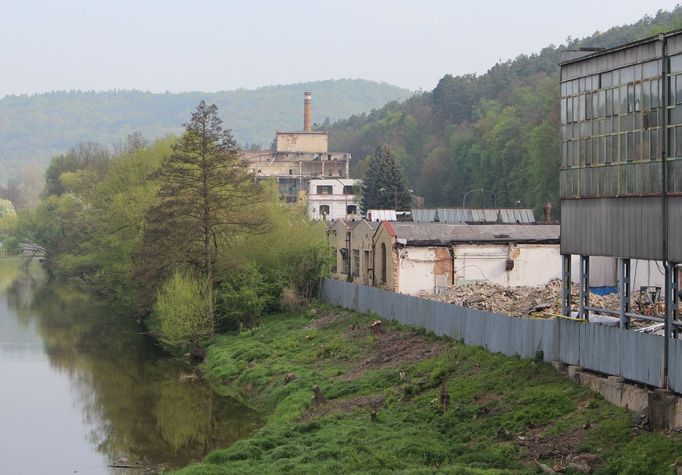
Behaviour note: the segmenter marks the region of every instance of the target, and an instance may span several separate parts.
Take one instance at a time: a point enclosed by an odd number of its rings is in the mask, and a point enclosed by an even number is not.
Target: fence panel
[[[470,345],[480,346],[490,351],[533,359],[541,350],[545,361],[557,360],[607,374],[618,375],[630,380],[656,386],[661,383],[663,337],[644,334],[598,325],[591,325],[565,320],[533,320],[516,318],[440,302],[427,300],[374,288],[326,279],[320,293],[321,298],[329,303],[363,312],[373,312],[383,318],[396,320],[408,325],[423,327],[439,335],[446,335]],[[682,340],[671,340],[669,385],[672,390],[682,393]]]
[[[669,385],[670,389],[678,393],[682,393],[682,340],[674,339],[671,342],[669,356]]]

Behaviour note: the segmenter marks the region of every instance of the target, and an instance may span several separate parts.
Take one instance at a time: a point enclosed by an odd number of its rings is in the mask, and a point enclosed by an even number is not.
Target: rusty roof
[[[460,243],[548,243],[559,244],[560,225],[510,224],[481,224],[477,225],[461,224],[427,223],[394,222],[391,224],[397,239],[404,240],[408,245],[435,246],[445,246]]]

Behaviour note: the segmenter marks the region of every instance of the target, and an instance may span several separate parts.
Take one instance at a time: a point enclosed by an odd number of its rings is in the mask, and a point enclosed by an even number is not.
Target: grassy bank
[[[209,348],[204,373],[219,393],[238,394],[247,402],[267,414],[266,425],[248,439],[241,440],[228,449],[213,451],[202,463],[185,468],[181,474],[268,473],[462,473],[467,474],[536,473],[535,459],[552,466],[574,464],[565,473],[588,467],[596,473],[676,473],[673,465],[682,452],[682,435],[644,432],[631,425],[631,414],[604,401],[600,396],[557,375],[550,365],[498,355],[389,323],[378,335],[370,330],[373,317],[331,307],[314,306],[301,313],[269,316],[256,331],[221,337]],[[440,402],[444,379],[450,399],[449,406],[443,413]],[[326,402],[314,403],[312,386],[318,385]]]

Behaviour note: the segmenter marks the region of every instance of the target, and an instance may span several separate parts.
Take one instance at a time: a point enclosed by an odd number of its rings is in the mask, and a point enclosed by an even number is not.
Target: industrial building
[[[311,106],[312,96],[311,92],[304,92],[304,122],[303,131],[295,132],[284,132],[276,131],[275,138],[275,149],[266,151],[242,152],[242,159],[253,173],[257,180],[276,176],[282,197],[289,202],[298,201],[308,190],[310,180],[314,178],[332,177],[345,179],[349,177],[351,153],[332,152],[328,151],[328,133],[323,131],[312,131]]]
[[[618,314],[621,328],[627,328],[632,318],[664,323],[666,337],[676,334],[680,324],[677,315],[678,266],[682,259],[682,31],[678,30],[607,50],[595,52],[565,61],[560,65],[561,117],[561,167],[560,171],[561,223],[561,252],[563,256],[563,311],[568,316],[572,304],[570,295],[571,255],[580,255],[579,279],[580,283],[579,316],[587,320],[590,312],[599,310],[590,306],[588,289],[590,258],[594,256],[610,256],[618,259],[621,308]],[[635,259],[659,261],[664,270],[664,314],[659,316],[634,314],[629,307],[631,287],[631,262]]]
[[[360,218],[360,213],[358,192],[360,184],[360,180],[356,179],[328,178],[310,179],[307,197],[308,201],[308,216],[312,219],[319,219],[329,221],[340,219],[352,220]]]

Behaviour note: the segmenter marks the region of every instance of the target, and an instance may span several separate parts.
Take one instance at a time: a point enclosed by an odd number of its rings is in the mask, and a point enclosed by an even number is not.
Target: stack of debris
[[[554,279],[543,287],[513,287],[507,288],[493,283],[483,282],[451,287],[438,294],[425,296],[425,298],[502,314],[518,317],[526,317],[534,313],[553,314],[561,314],[561,279]],[[620,309],[620,296],[616,293],[602,296],[590,293],[589,300],[590,306],[616,311]],[[661,305],[642,304],[639,294],[632,296],[631,307],[632,311],[649,315],[661,314],[663,309],[657,308]],[[572,296],[573,310],[577,312],[579,300],[579,286],[575,283],[572,288]]]

